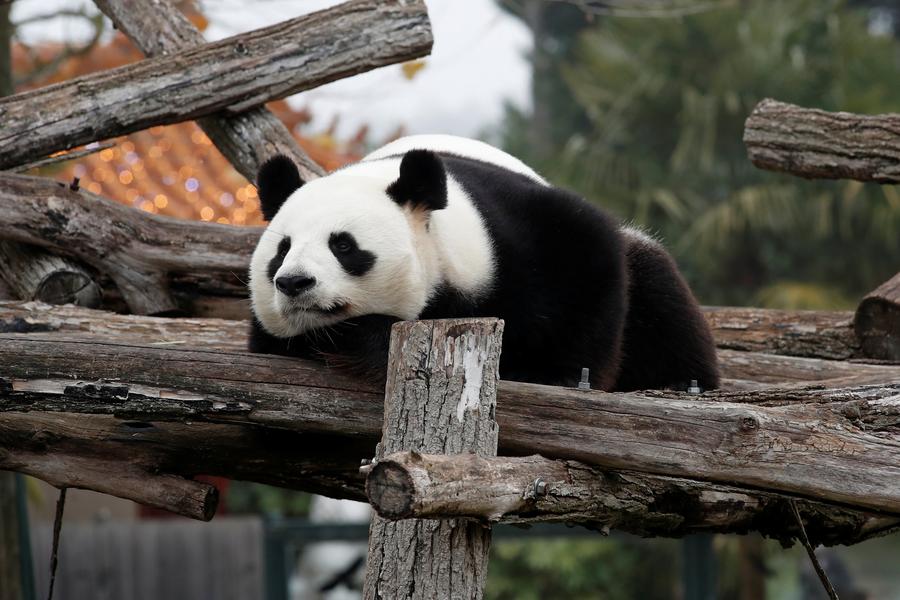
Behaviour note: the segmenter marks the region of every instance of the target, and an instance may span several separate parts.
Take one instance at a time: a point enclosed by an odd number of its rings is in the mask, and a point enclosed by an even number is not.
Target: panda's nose
[[[294,297],[311,288],[315,285],[316,281],[314,277],[303,275],[295,275],[291,276],[282,276],[275,279],[275,285],[278,290],[287,296]]]

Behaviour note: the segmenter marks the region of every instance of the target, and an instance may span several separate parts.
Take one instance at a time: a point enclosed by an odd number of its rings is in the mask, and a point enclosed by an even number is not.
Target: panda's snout
[[[275,287],[282,293],[290,297],[295,297],[315,286],[316,282],[316,278],[305,275],[293,275],[291,276],[280,276],[275,279]]]

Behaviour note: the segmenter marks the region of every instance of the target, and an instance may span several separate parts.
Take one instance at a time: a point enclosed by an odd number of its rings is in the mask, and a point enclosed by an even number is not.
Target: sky
[[[338,116],[338,137],[352,136],[361,125],[369,125],[371,140],[380,141],[403,125],[408,133],[447,133],[491,138],[501,118],[505,101],[525,108],[529,99],[530,75],[526,57],[531,45],[531,34],[518,20],[499,9],[493,0],[426,0],[435,38],[434,49],[425,66],[411,81],[404,77],[400,67],[394,65],[329,84],[293,97],[289,100],[293,106],[310,108],[314,118],[306,132],[313,133],[324,129]],[[205,34],[208,39],[215,40],[269,25],[316,10],[339,4],[339,0],[203,0],[200,6],[210,22]],[[24,27],[21,34],[27,42],[84,38],[88,30],[77,20],[58,18],[51,21]],[[63,9],[94,8],[88,0],[15,0],[11,19],[15,22],[33,15],[51,13]]]

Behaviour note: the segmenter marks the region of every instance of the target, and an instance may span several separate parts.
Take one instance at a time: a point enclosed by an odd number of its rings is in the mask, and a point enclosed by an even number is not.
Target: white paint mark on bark
[[[458,355],[454,359],[454,364],[463,364],[464,374],[464,385],[457,408],[457,418],[459,422],[463,421],[466,411],[478,409],[485,362],[487,357],[484,348],[476,346],[476,338],[472,335],[466,335],[463,340],[459,340],[453,353]],[[460,352],[462,356],[458,356]]]

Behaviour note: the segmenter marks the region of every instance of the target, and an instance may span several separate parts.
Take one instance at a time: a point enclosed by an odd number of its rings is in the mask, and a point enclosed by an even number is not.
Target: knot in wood
[[[742,432],[752,432],[759,429],[759,423],[758,419],[754,416],[744,416],[740,418],[739,427]]]

